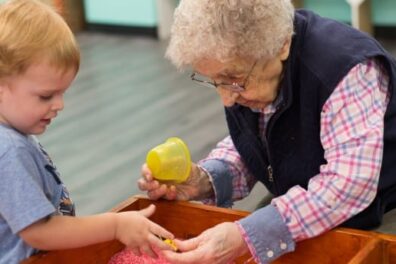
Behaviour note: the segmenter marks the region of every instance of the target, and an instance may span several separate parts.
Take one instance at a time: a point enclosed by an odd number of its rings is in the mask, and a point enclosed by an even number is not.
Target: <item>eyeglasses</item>
[[[197,83],[197,84],[216,89],[219,87],[235,92],[242,92],[246,90],[246,84],[257,62],[257,59],[252,66],[244,80],[243,84],[239,84],[235,82],[231,84],[221,83],[217,83],[209,78],[194,72],[190,75],[191,80]]]

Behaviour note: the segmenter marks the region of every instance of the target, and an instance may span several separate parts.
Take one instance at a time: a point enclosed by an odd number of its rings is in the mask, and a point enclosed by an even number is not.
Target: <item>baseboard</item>
[[[85,30],[90,31],[95,31],[107,33],[121,34],[136,35],[143,36],[147,36],[155,38],[158,38],[158,32],[157,27],[153,27],[133,26],[111,25],[106,24],[88,23],[85,26]]]
[[[374,33],[375,37],[380,38],[392,39],[396,39],[396,26],[375,26],[374,29]]]

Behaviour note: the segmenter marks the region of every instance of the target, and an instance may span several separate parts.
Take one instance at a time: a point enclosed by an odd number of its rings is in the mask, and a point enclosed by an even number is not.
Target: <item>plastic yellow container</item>
[[[189,151],[187,146],[181,139],[176,137],[173,137],[166,140],[166,142],[155,147],[149,151],[146,158],[146,162],[153,175],[154,178],[161,181],[173,181],[177,183],[184,182],[188,177],[190,173],[191,169],[191,160]]]

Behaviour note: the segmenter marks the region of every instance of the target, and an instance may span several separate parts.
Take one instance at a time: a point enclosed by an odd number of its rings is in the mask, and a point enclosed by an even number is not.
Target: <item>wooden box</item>
[[[347,263],[351,264],[396,263],[396,238],[393,236],[350,229],[336,229],[318,237],[298,243],[296,251],[285,255],[274,262],[280,264],[290,263],[318,264],[334,263],[338,264]],[[147,206],[152,203],[156,204],[157,209],[151,219],[175,234],[177,238],[187,239],[198,235],[206,229],[224,221],[234,221],[249,214],[248,212],[220,208],[193,203],[185,202],[153,201],[139,197],[132,197],[116,207],[111,211],[138,210]],[[112,256],[123,249],[123,245],[117,241],[112,241],[81,248],[69,250],[54,251],[37,255],[25,260],[22,264],[39,264],[54,263],[61,264],[65,263],[106,264]],[[250,258],[248,254],[237,259],[235,263],[244,263]],[[253,260],[247,263],[254,263]]]

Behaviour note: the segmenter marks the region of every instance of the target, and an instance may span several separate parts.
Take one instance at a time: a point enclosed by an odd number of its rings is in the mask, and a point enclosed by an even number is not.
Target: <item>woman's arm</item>
[[[383,146],[384,117],[388,101],[387,95],[388,77],[375,59],[356,65],[341,82],[324,105],[321,116],[321,140],[325,153],[324,153],[327,163],[320,167],[320,173],[311,179],[306,190],[298,186],[293,187],[284,195],[274,199],[271,203],[277,207],[296,241],[309,238],[320,234],[344,222],[368,207],[376,195],[382,160]]]

